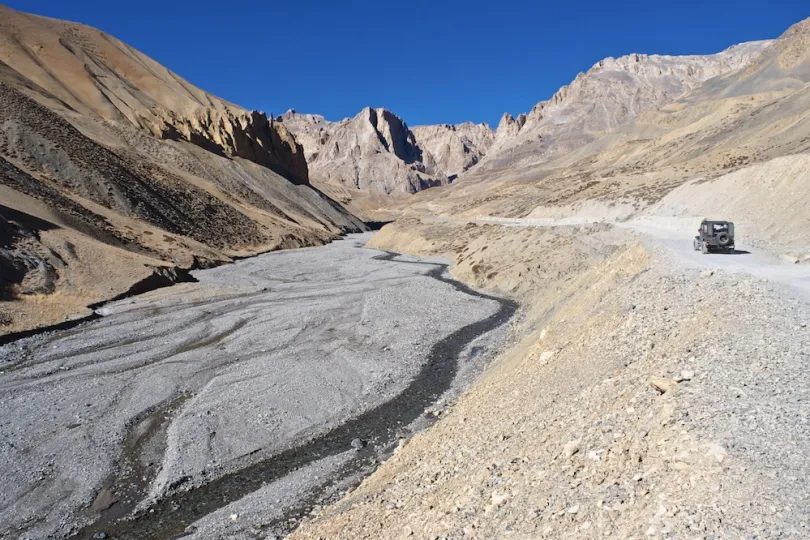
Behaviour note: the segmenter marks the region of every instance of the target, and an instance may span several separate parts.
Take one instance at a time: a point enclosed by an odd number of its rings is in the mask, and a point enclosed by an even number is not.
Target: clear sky
[[[523,113],[604,57],[631,53],[688,54],[714,53],[738,42],[776,37],[794,23],[810,16],[810,0],[633,0],[606,2],[597,0],[556,0],[552,2],[520,0],[415,0],[398,2],[361,0],[253,0],[229,2],[206,0],[0,0],[16,9],[85,23],[102,29],[146,53],[201,88],[243,106],[279,114],[289,109],[322,114],[332,121],[352,116],[365,106],[386,107],[403,117],[409,125],[471,121],[496,125],[503,112]]]

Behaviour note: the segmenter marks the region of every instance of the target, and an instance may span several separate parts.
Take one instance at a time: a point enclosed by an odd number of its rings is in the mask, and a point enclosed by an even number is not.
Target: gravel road
[[[328,246],[267,254],[224,267],[194,273],[199,283],[179,285],[104,306],[104,317],[67,331],[38,335],[0,348],[0,538],[87,536],[104,530],[116,537],[158,536],[177,531],[228,504],[232,504],[292,471],[302,470],[279,501],[290,504],[325,482],[322,475],[304,473],[324,459],[323,471],[341,468],[348,477],[347,463],[365,457],[354,473],[368,467],[432,405],[477,366],[496,353],[515,305],[476,293],[441,276],[444,268],[435,261],[396,257],[361,248],[369,235],[356,235]],[[116,520],[135,511],[144,518],[136,527],[118,527]],[[81,525],[95,521],[96,525],[79,532]]]
[[[669,218],[653,216],[642,216],[638,218],[622,222],[608,222],[614,226],[638,232],[664,247],[677,258],[679,262],[692,266],[710,269],[719,269],[729,273],[743,273],[787,285],[810,296],[810,266],[799,264],[790,264],[763,250],[755,248],[747,242],[744,233],[745,223],[737,224],[737,252],[733,254],[711,254],[705,255],[693,249],[692,240],[700,222],[700,218],[691,219],[683,218]],[[541,227],[576,225],[582,225],[601,222],[601,219],[577,216],[572,218],[556,219],[502,218],[498,217],[476,218],[469,221],[515,227]],[[433,218],[437,221],[457,221],[450,218]]]

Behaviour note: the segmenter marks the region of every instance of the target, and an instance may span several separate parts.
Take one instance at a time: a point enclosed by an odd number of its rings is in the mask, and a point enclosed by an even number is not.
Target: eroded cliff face
[[[432,155],[420,146],[414,134],[400,117],[387,110],[367,107],[354,117],[338,122],[330,122],[317,115],[300,114],[294,111],[284,114],[279,120],[295,134],[296,138],[303,141],[311,175],[314,180],[356,189],[388,193],[412,193],[447,182],[446,175],[438,168]]]
[[[155,135],[169,139],[180,138],[213,152],[247,159],[275,171],[296,183],[307,183],[309,174],[303,146],[297,142],[294,136],[283,124],[272,121],[264,112],[208,109],[199,109],[189,116],[177,115],[167,111],[167,116],[162,118],[163,125],[153,125],[150,130]]]
[[[54,109],[98,118],[114,123],[127,123],[159,137],[184,140],[223,155],[240,157],[270,168],[298,183],[306,183],[308,178],[306,163],[301,147],[286,129],[277,127],[263,112],[249,111],[199,89],[145,55],[101,31],[83,25],[25,14],[0,5],[0,59],[5,64],[0,72],[7,83]]]
[[[455,178],[478,163],[484,157],[494,141],[494,131],[486,124],[475,124],[470,122],[454,125],[446,124],[419,126],[412,128],[417,142],[425,151],[431,154],[438,168],[448,177]]]

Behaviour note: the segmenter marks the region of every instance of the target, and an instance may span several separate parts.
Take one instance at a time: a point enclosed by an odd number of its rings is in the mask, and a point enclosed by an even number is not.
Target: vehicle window
[[[728,231],[728,225],[726,224],[715,224],[713,226],[713,230],[716,232]]]

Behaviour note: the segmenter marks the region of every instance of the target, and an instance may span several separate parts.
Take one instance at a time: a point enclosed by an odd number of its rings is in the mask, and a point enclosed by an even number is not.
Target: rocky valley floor
[[[198,538],[281,534],[294,514],[346,487],[353,477],[372,466],[399,441],[440,414],[439,398],[447,400],[494,354],[514,304],[475,292],[442,276],[445,267],[435,261],[397,256],[361,248],[368,237],[360,235],[323,247],[273,253],[195,274],[199,283],[180,284],[102,307],[103,318],[66,331],[41,334],[0,347],[0,538],[62,538],[66,537],[167,538],[177,533],[198,531]],[[134,513],[137,520],[118,520]]]
[[[434,426],[410,439],[396,454],[339,503],[310,518],[292,538],[806,538],[810,533],[810,490],[805,480],[810,472],[810,380],[810,306],[805,275],[784,262],[774,279],[750,273],[752,266],[767,274],[780,265],[752,248],[752,254],[691,256],[688,232],[682,238],[684,251],[671,238],[603,224],[550,227],[403,220],[382,230],[371,243],[377,247],[453,259],[452,275],[469,283],[520,298],[524,309],[514,331],[515,342]]]

